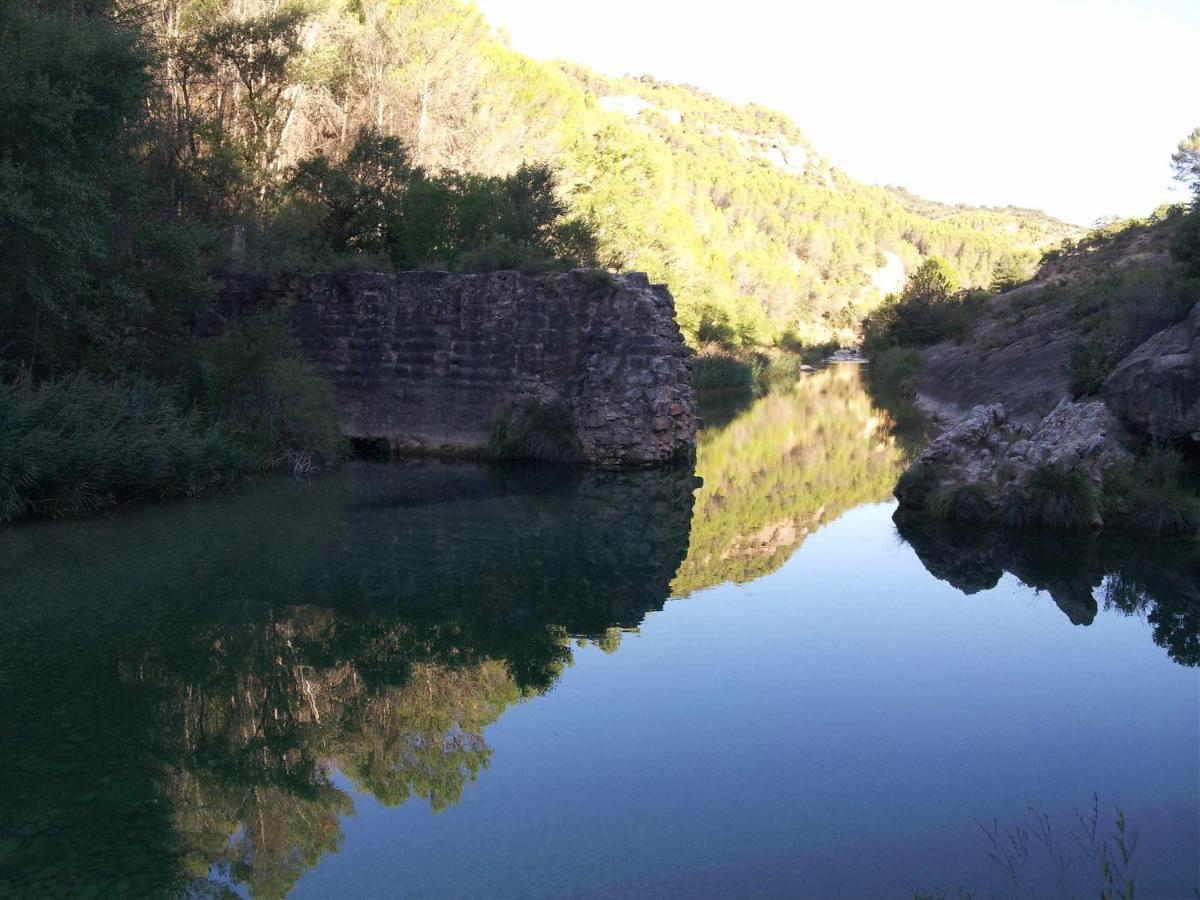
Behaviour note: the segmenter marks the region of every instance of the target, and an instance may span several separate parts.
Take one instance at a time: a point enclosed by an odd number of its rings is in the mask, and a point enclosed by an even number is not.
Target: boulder
[[[1104,385],[1103,394],[1112,411],[1131,429],[1160,440],[1200,439],[1200,304],[1197,304],[1185,320],[1152,336],[1116,366]]]
[[[1102,401],[1084,403],[1062,403],[1034,425],[1010,420],[1002,404],[979,405],[930,444],[898,482],[895,493],[902,510],[934,511],[934,498],[953,498],[954,508],[943,512],[950,517],[988,521],[1022,521],[1030,479],[1038,469],[1049,466],[1066,473],[1082,472],[1097,490],[1107,469],[1131,457],[1123,445],[1123,429]]]

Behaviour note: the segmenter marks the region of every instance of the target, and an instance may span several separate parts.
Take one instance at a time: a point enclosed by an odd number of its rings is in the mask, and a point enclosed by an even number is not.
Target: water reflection
[[[141,510],[115,519],[8,530],[0,538],[0,586],[6,620],[0,639],[0,785],[0,893],[138,895],[185,890],[209,893],[238,882],[260,897],[280,896],[342,840],[339,818],[353,813],[353,803],[331,778],[335,769],[387,805],[422,797],[435,811],[454,803],[490,760],[484,730],[512,703],[550,689],[571,658],[573,640],[591,640],[610,650],[650,611],[661,608],[686,547],[695,478],[680,471],[615,475],[493,471],[471,467],[430,465],[415,467],[358,467],[300,488],[273,481],[213,502]]]
[[[0,530],[0,895],[224,895],[233,887],[259,897],[280,897],[342,845],[354,793],[372,796],[386,807],[418,802],[437,812],[457,804],[492,761],[486,732],[513,705],[553,689],[581,641],[614,652],[624,634],[672,597],[727,581],[748,582],[779,569],[811,533],[856,505],[888,498],[904,456],[890,418],[867,399],[856,367],[825,369],[764,397],[703,433],[697,461],[704,487],[687,471],[619,475],[447,465],[357,466],[302,486],[272,479],[205,503],[170,504],[101,519]],[[899,522],[900,531],[932,574],[969,592],[993,586],[1005,571],[1052,595],[1073,622],[1088,623],[1105,607],[1146,616],[1157,640],[1181,664],[1200,663],[1200,549],[1082,540],[1076,545]],[[771,623],[738,644],[703,694],[695,720],[749,734],[734,713],[753,702],[717,692],[737,687],[725,672],[772,655]],[[697,764],[689,794],[725,777],[729,755]],[[637,672],[643,704],[683,702],[679,684],[665,701]],[[642,810],[650,818],[674,816],[666,800]],[[584,763],[619,781],[603,754]],[[814,613],[789,595],[789,608],[809,624]],[[865,629],[860,616],[844,640],[851,646]],[[780,576],[802,581],[811,571],[799,566]],[[792,811],[772,825],[774,833],[795,819]],[[844,656],[855,672],[864,657]],[[738,812],[732,795],[719,809]]]
[[[1006,571],[1026,585],[1047,593],[1074,625],[1092,625],[1103,603],[1104,609],[1122,614],[1144,616],[1153,629],[1153,639],[1175,661],[1186,666],[1200,666],[1200,545],[1193,542],[1155,542],[1086,535],[1067,536],[1017,531],[978,530],[925,521],[901,514],[895,517],[898,533],[911,546],[929,573],[969,595],[995,587]]]
[[[859,366],[845,365],[820,369],[785,389],[776,390],[758,400],[730,422],[706,428],[701,435],[696,468],[705,481],[698,494],[687,559],[672,584],[675,595],[684,596],[696,590],[729,581],[744,583],[777,570],[817,528],[857,505],[889,498],[902,464],[902,452],[893,433],[892,417],[875,406],[864,389]]]

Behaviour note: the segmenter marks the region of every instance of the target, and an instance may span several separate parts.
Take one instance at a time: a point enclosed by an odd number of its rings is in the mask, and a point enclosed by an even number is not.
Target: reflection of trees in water
[[[0,884],[34,894],[152,894],[185,890],[219,892],[222,881],[243,883],[257,896],[279,896],[341,840],[339,818],[352,812],[351,799],[331,781],[334,768],[388,805],[421,798],[437,811],[455,803],[491,758],[483,731],[518,699],[549,690],[571,657],[572,637],[613,650],[621,632],[662,606],[687,544],[694,480],[688,473],[571,474],[431,465],[357,468],[298,489],[274,481],[210,503],[167,506],[109,520],[9,531],[0,540],[0,586],[11,626],[0,632],[0,702],[9,714],[0,721],[0,812],[16,837],[0,840]]]
[[[1037,532],[963,528],[898,514],[895,520],[899,532],[931,574],[968,594],[994,588],[1006,571],[1034,589],[1046,591],[1075,625],[1090,625],[1099,611],[1098,593],[1106,609],[1129,615],[1143,615],[1151,625],[1155,642],[1181,665],[1200,666],[1200,547],[1191,542],[1155,542],[1104,536],[1055,534],[1052,540]]]
[[[813,531],[856,505],[888,499],[900,470],[900,452],[891,433],[891,419],[875,407],[863,387],[858,366],[831,366],[801,378],[793,385],[761,397],[729,424],[702,431],[696,469],[705,481],[697,496],[688,555],[672,586],[677,596],[726,581],[747,582],[778,569]]]

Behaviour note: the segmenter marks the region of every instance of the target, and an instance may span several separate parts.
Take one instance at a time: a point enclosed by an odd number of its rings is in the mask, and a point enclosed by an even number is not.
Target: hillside
[[[1032,279],[987,301],[961,338],[932,346],[923,352],[921,368],[915,382],[919,402],[930,412],[950,421],[975,404],[1001,401],[1011,415],[1030,423],[1042,417],[1065,397],[1083,398],[1095,394],[1116,364],[1152,335],[1182,320],[1200,296],[1198,287],[1171,258],[1170,247],[1183,220],[1177,211],[1166,211],[1151,219],[1121,223],[1094,232],[1063,250],[1051,251]]]
[[[923,257],[946,257],[965,287],[987,287],[998,264],[1027,268],[1037,260],[1037,249],[1070,233],[1071,227],[1031,210],[949,207],[853,180],[820,154],[786,116],[754,104],[736,105],[691,87],[642,78],[608,78],[575,64],[540,62],[514,51],[471,4],[455,0],[333,0],[320,4],[258,0],[158,0],[134,5],[124,15],[142,29],[158,52],[154,158],[161,160],[177,202],[221,231],[246,223],[247,252],[218,256],[221,268],[329,267],[329,260],[296,253],[295,236],[309,222],[294,203],[296,167],[311,177],[313,158],[338,165],[350,155],[363,128],[397,140],[405,155],[397,166],[452,179],[450,191],[466,191],[474,178],[512,176],[523,163],[544,163],[556,172],[561,199],[595,240],[596,260],[611,267],[644,271],[673,289],[682,328],[691,342],[717,341],[729,345],[853,341],[865,313],[886,293],[897,290]],[[367,241],[348,242],[366,267],[379,267]],[[454,255],[431,253],[420,264],[467,265]],[[516,265],[511,254],[491,253],[483,264]],[[412,267],[415,258],[401,254],[391,265]]]
[[[802,343],[851,340],[864,316],[886,292],[900,290],[907,274],[926,256],[949,259],[965,287],[986,287],[998,263],[1032,266],[1039,248],[1075,233],[1074,228],[1038,212],[1015,209],[992,210],[913,203],[891,190],[856,182],[823,157],[786,116],[755,105],[739,106],[686,86],[661,83],[651,78],[605,79],[571,66],[563,66],[595,113],[572,126],[591,139],[572,141],[560,162],[572,178],[574,202],[598,226],[606,247],[625,263],[670,284],[679,301],[681,324],[693,338],[767,344],[788,336]]]

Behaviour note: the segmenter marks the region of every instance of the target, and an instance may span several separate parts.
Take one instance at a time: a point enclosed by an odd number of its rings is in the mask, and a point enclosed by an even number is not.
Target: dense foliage
[[[898,346],[907,347],[925,346],[962,334],[986,293],[958,290],[954,274],[946,261],[932,256],[923,262],[910,276],[904,288],[899,294],[888,295],[868,319],[865,326],[864,347],[874,353]]]
[[[281,339],[252,350],[240,337],[219,348],[196,346],[193,324],[211,299],[213,270],[413,269],[538,270],[586,265],[638,269],[672,285],[681,326],[690,341],[739,348],[811,346],[854,339],[864,314],[927,258],[937,254],[965,287],[987,285],[997,269],[1018,270],[1067,227],[1028,210],[954,208],[855,182],[820,157],[788,119],[755,105],[741,106],[654,79],[608,79],[571,64],[536,62],[517,53],[464,0],[4,0],[0,10],[0,238],[0,378],[32,404],[38,383],[84,370],[99,388],[148,379],[161,384],[178,417],[214,425],[256,466],[309,467],[336,455],[328,390]],[[238,351],[256,366],[254,377],[217,385],[209,356]]]

